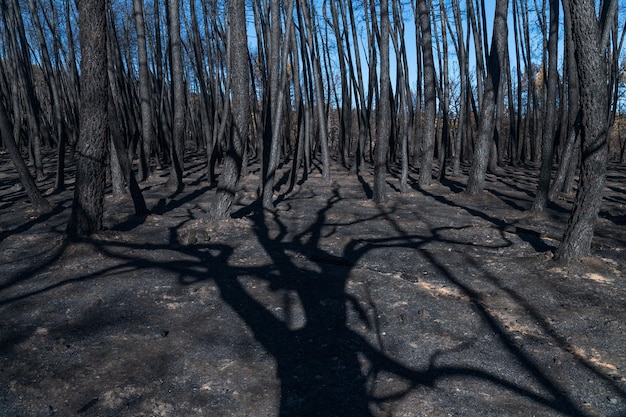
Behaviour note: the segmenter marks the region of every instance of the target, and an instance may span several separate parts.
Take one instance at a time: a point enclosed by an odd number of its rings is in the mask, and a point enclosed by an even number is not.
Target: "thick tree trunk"
[[[607,85],[606,50],[602,40],[602,29],[595,14],[595,2],[591,0],[569,0],[572,29],[580,87],[580,98],[582,113],[582,123],[581,136],[582,158],[580,182],[574,207],[566,228],[563,240],[555,255],[555,259],[577,259],[591,255],[591,246],[597,217],[601,204],[605,182],[608,150],[608,124],[610,108]],[[609,7],[614,0],[606,1],[605,7]]]
[[[421,47],[423,55],[424,65],[424,105],[423,120],[422,141],[423,151],[421,159],[419,182],[420,186],[427,186],[431,184],[432,180],[435,139],[435,123],[437,102],[436,91],[436,80],[434,58],[432,44],[432,34],[431,30],[429,9],[426,0],[418,0],[417,5],[417,10],[419,14],[420,27],[422,36],[421,39]]]
[[[222,172],[218,185],[216,199],[209,215],[215,219],[224,219],[230,217],[233,201],[237,191],[237,187],[240,176],[243,156],[243,145],[247,139],[250,120],[250,85],[246,25],[245,0],[230,0],[228,10],[229,44],[230,50],[229,57],[230,93],[232,97],[232,118],[231,129]]]
[[[480,110],[479,131],[473,161],[468,180],[467,193],[472,196],[480,195],[484,188],[485,176],[489,160],[490,147],[494,132],[496,105],[500,88],[501,71],[507,39],[507,20],[508,0],[497,0],[496,5],[493,33],[493,38],[487,68],[487,78],[484,85],[483,101]]]
[[[102,226],[102,221],[106,173],[105,171],[109,133],[108,112],[107,48],[106,41],[107,33],[106,0],[82,0],[78,3],[81,52],[80,131],[76,154],[77,164],[76,183],[72,211],[66,232],[68,237],[73,240],[100,230]]]
[[[154,135],[153,131],[151,90],[151,84],[150,73],[148,65],[148,59],[146,33],[146,26],[144,14],[143,0],[133,0],[133,9],[135,24],[137,35],[137,44],[139,75],[139,92],[141,123],[141,144],[139,162],[140,176],[140,180],[143,181],[147,179],[151,173],[150,159],[152,151],[152,144]]]
[[[168,0],[168,21],[170,41],[172,89],[172,112],[173,112],[170,147],[170,154],[172,161],[172,167],[167,185],[168,189],[179,191],[183,190],[184,142],[185,114],[186,110],[185,102],[184,81],[184,71],[182,57],[182,46],[180,16],[180,7],[179,0]]]

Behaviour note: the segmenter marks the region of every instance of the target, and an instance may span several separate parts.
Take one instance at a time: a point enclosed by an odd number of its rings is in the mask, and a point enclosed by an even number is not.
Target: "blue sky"
[[[415,42],[409,41],[415,39],[415,25],[409,22],[405,25],[407,44],[407,52],[408,56],[411,85],[414,85],[416,81],[416,47]],[[495,1],[486,1],[485,5],[487,24],[487,32],[489,35],[488,43],[491,44],[491,38],[493,23],[495,12]],[[509,51],[515,51],[515,42],[513,28],[512,7],[509,6],[508,32],[509,38]],[[470,44],[469,58],[470,62],[470,68],[475,67],[475,52],[472,41]],[[454,76],[455,66],[456,66],[455,62],[450,62],[450,68],[451,76]],[[453,47],[450,44],[450,52],[453,56],[454,52]],[[513,66],[515,63],[515,59],[511,60]],[[391,66],[395,67],[394,62]]]
[[[409,70],[409,80],[412,86],[415,86],[416,80],[417,64],[416,59],[415,26],[410,3],[405,4],[405,37]],[[531,14],[530,19],[531,31],[536,33],[531,35],[531,47],[534,55],[532,59],[534,63],[539,63],[542,57],[543,47],[536,20],[536,16],[533,10],[535,2],[527,2]],[[512,71],[516,70],[514,31],[512,13],[513,9],[511,4],[509,4],[508,32]],[[485,1],[488,43],[491,44],[492,29],[495,11],[495,1]],[[250,9],[248,17],[249,24],[248,29],[251,50],[256,50],[256,43],[252,13]],[[455,62],[454,48],[450,44],[449,51],[451,59],[449,68],[451,80],[458,76],[458,66]],[[469,59],[472,73],[475,61],[475,54],[472,40],[470,44]],[[365,61],[367,54],[363,47],[364,41],[361,47],[361,55],[364,61],[364,68],[368,65]],[[391,60],[392,76],[395,78],[395,58],[392,54]],[[563,52],[562,41],[562,28],[560,34],[559,53],[561,57]],[[437,16],[439,13],[438,1],[434,1],[434,9]],[[465,8],[465,2],[461,1],[462,13]],[[363,76],[367,78],[367,71],[363,70]],[[321,12],[318,7],[318,16],[321,20]],[[467,31],[467,25],[464,23],[464,30]],[[438,77],[441,72],[437,69]],[[620,4],[625,0],[619,0]],[[543,2],[537,1],[538,5]],[[560,17],[562,21],[562,11]]]

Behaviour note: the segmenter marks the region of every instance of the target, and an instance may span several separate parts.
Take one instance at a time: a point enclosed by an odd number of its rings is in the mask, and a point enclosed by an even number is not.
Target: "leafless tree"
[[[80,131],[76,154],[77,164],[76,182],[71,214],[66,233],[70,239],[77,239],[101,230],[104,202],[104,192],[106,176],[106,165],[109,133],[108,112],[108,92],[107,55],[107,17],[105,0],[81,0],[78,5],[81,53],[80,104]]]

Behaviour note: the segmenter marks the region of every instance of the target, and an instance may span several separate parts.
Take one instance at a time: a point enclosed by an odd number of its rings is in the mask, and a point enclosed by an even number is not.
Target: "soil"
[[[133,217],[131,200],[106,196],[104,231],[71,246],[62,241],[71,205],[72,189],[47,196],[56,209],[42,216],[32,211],[6,155],[0,157],[0,416],[474,416],[626,416],[626,167],[612,164],[593,248],[593,258],[561,264],[551,258],[565,227],[573,196],[561,199],[540,216],[530,214],[538,170],[531,167],[504,169],[497,176],[489,175],[485,194],[476,200],[464,196],[465,178],[454,178],[430,187],[417,187],[413,173],[409,191],[401,195],[396,177],[389,175],[389,203],[377,206],[369,198],[372,179],[334,170],[330,184],[315,172],[288,192],[285,184],[276,194],[276,212],[261,212],[255,202],[258,171],[243,179],[232,219],[215,223],[206,219],[215,190],[204,182],[202,163],[189,163],[184,191],[173,195],[165,192],[166,172],[158,172],[142,185],[151,214],[146,219]],[[51,177],[41,187],[51,187]]]

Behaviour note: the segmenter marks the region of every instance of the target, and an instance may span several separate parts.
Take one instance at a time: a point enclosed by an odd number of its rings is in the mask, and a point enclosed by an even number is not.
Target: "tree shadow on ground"
[[[555,411],[572,415],[585,415],[562,391],[561,387],[545,375],[529,356],[512,343],[506,331],[478,307],[485,321],[497,334],[505,346],[545,389],[546,395],[536,392],[499,375],[471,366],[444,366],[434,364],[442,351],[436,352],[422,369],[415,369],[392,358],[382,348],[354,330],[349,324],[348,315],[357,315],[370,332],[377,333],[375,339],[381,338],[375,316],[367,312],[377,308],[349,294],[347,286],[351,273],[359,259],[374,249],[410,248],[422,252],[421,246],[433,240],[443,240],[436,231],[426,236],[403,234],[399,237],[364,240],[352,239],[344,246],[340,257],[322,249],[320,243],[328,224],[326,214],[340,198],[336,191],[310,227],[295,236],[291,236],[285,223],[281,222],[280,211],[269,215],[257,210],[250,215],[256,237],[272,263],[261,267],[228,267],[234,249],[228,246],[212,245],[189,247],[186,252],[200,257],[211,271],[205,278],[216,283],[221,297],[247,325],[256,339],[276,361],[281,393],[280,416],[374,416],[377,410],[383,410],[386,402],[401,398],[419,387],[433,387],[443,379],[454,378],[483,380]],[[270,289],[283,295],[283,317],[278,317],[272,309],[248,290],[245,281],[249,279],[268,283]],[[381,373],[390,374],[404,381],[403,387],[391,392],[377,393],[376,380]],[[436,259],[424,252],[433,264],[446,278],[471,296],[476,296]],[[305,324],[293,325],[299,305],[302,310]],[[316,267],[304,267],[297,263],[297,258],[313,263]],[[179,281],[187,285],[198,281],[187,276]]]
[[[280,416],[372,416],[388,402],[402,398],[420,387],[432,387],[450,378],[484,381],[556,412],[568,415],[586,415],[563,391],[563,387],[546,375],[535,361],[514,343],[509,334],[481,303],[481,296],[454,273],[444,262],[423,248],[433,242],[456,244],[463,243],[449,240],[436,227],[419,234],[409,233],[393,221],[390,210],[379,208],[379,213],[370,218],[366,216],[350,223],[333,223],[329,233],[329,211],[342,199],[336,190],[305,230],[294,235],[281,212],[265,213],[259,208],[240,213],[250,219],[254,236],[271,262],[260,265],[237,264],[233,257],[236,248],[227,244],[213,243],[190,245],[182,248],[186,259],[164,260],[140,256],[136,251],[172,250],[172,245],[143,245],[131,243],[92,240],[93,244],[106,256],[123,261],[110,269],[56,283],[50,287],[12,299],[0,301],[1,305],[80,280],[94,279],[113,272],[156,268],[177,274],[179,283],[184,286],[204,282],[215,283],[222,299],[246,324],[256,339],[275,360],[280,389]],[[493,331],[506,349],[540,386],[542,390],[529,389],[511,377],[468,365],[437,365],[439,350],[423,362],[428,364],[418,369],[394,359],[381,345],[371,341],[381,337],[373,305],[350,294],[348,284],[359,260],[376,249],[397,250],[405,248],[421,253],[440,274],[469,297],[482,319]],[[324,249],[322,243],[335,228],[382,219],[396,232],[394,236],[367,239],[351,238],[340,249],[341,253]],[[264,283],[282,299],[282,314],[277,314],[273,308],[250,289],[249,282]],[[380,374],[391,374],[403,381],[402,387],[384,391],[377,390],[377,381]],[[467,211],[502,228],[505,224],[500,220],[467,206]],[[515,293],[508,294],[540,323],[543,319]],[[348,317],[357,317],[372,337],[366,337],[355,330]],[[548,335],[552,330],[545,324]],[[444,198],[443,203],[454,204]],[[419,347],[419,334],[415,341]]]
[[[511,352],[536,379],[555,398],[546,403],[556,410],[564,411],[572,415],[585,415],[559,386],[556,382],[551,380],[543,370],[527,355],[520,348],[510,335],[490,312],[488,307],[482,303],[482,298],[480,290],[476,290],[464,282],[445,261],[429,250],[420,248],[419,252],[426,257],[431,265],[450,282],[468,296],[485,323],[497,333],[509,352]],[[523,297],[515,291],[507,287],[500,278],[488,272],[480,265],[479,261],[466,254],[464,257],[467,264],[480,271],[485,281],[497,287],[501,293],[512,299],[516,305],[520,306],[555,344],[565,351],[571,351],[571,346],[567,339],[559,334],[539,312]],[[484,219],[502,231],[506,230],[517,235],[520,239],[531,245],[537,253],[548,252],[553,252],[557,247],[545,243],[538,232],[529,228],[516,226],[511,228],[512,224],[469,205],[465,205],[454,202],[445,197],[432,194],[422,189],[417,189],[423,194],[441,203],[463,209],[473,216]],[[587,359],[580,355],[574,354],[574,360],[609,385],[622,396],[626,397],[626,391],[612,378]],[[435,236],[433,240],[442,241],[446,239],[436,236],[449,228],[431,228]]]
[[[1,242],[10,236],[26,232],[35,226],[39,224],[47,221],[53,217],[63,212],[66,208],[64,203],[58,203],[53,209],[48,212],[32,217],[29,221],[22,224],[12,229],[4,230],[0,232],[0,242]]]
[[[281,222],[279,213],[269,216],[259,210],[251,215],[257,239],[273,262],[269,265],[258,268],[251,267],[233,268],[227,266],[233,249],[226,246],[195,247],[191,251],[201,251],[212,272],[207,278],[217,283],[221,297],[249,327],[257,341],[275,358],[281,389],[280,416],[373,416],[369,406],[403,396],[411,388],[378,398],[373,389],[373,381],[379,372],[386,371],[405,379],[411,387],[418,385],[431,385],[433,381],[428,372],[413,370],[388,357],[359,334],[348,327],[348,310],[353,309],[369,329],[376,326],[358,300],[347,293],[346,287],[351,267],[364,251],[357,250],[354,243],[345,248],[344,256],[338,257],[320,249],[318,244],[325,224],[325,214],[339,197],[330,198],[326,207],[319,212],[313,225],[291,240],[287,239],[287,226]],[[266,281],[273,291],[282,293],[284,317],[279,318],[265,305],[248,292],[240,280],[243,276]],[[318,268],[304,268],[294,263],[294,253],[315,264]],[[304,317],[304,326],[296,325],[295,311],[301,306]],[[363,372],[360,354],[369,362],[369,370]],[[279,231],[277,236],[273,237],[269,222],[273,222]],[[180,283],[189,284],[196,281],[183,279]]]

